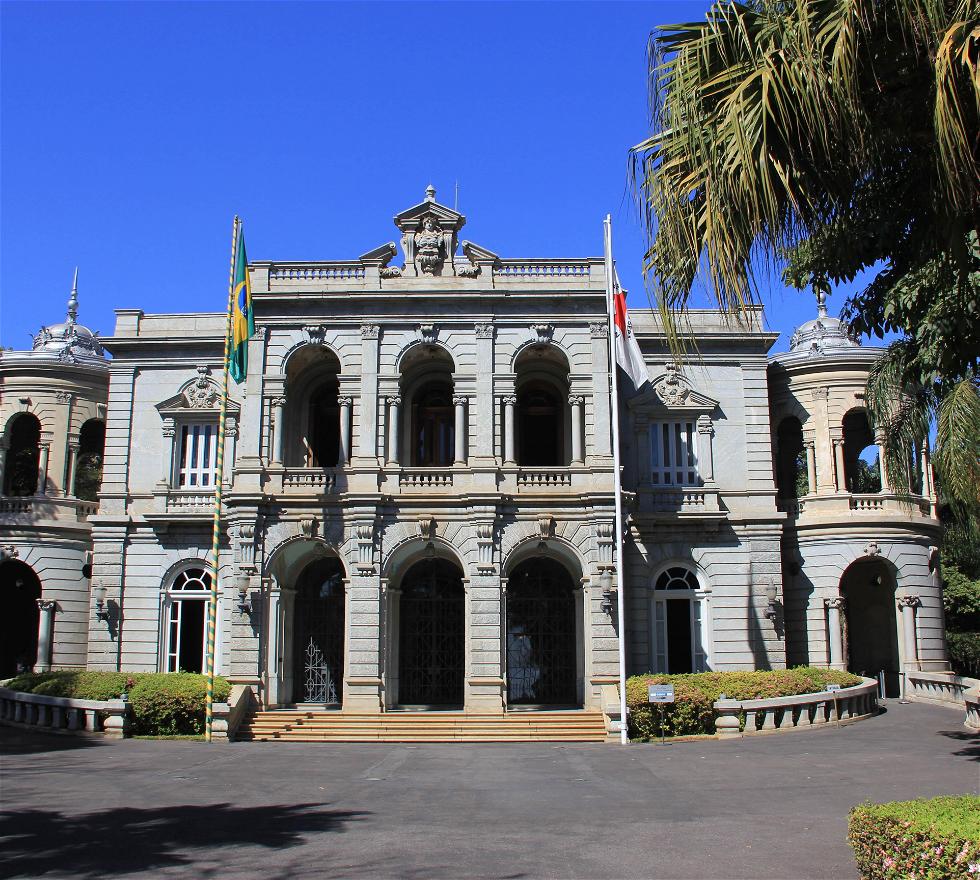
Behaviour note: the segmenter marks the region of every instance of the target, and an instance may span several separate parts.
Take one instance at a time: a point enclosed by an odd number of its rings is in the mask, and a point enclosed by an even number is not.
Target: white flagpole
[[[625,583],[623,565],[623,532],[618,383],[615,349],[615,328],[613,287],[614,269],[612,251],[611,215],[607,214],[604,223],[604,244],[609,350],[611,385],[612,442],[613,446],[615,507],[614,542],[614,556],[616,569],[618,630],[619,678],[621,730],[620,738],[621,744],[628,744],[627,719],[625,626],[625,606],[624,601]]]

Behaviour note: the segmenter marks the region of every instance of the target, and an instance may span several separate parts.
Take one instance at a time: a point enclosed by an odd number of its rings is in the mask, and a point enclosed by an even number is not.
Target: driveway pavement
[[[980,738],[962,728],[962,711],[890,702],[884,715],[852,725],[722,742],[702,741],[656,745],[541,744],[467,745],[245,743],[225,745],[166,741],[107,741],[0,728],[0,877],[152,878],[397,878],[849,878],[857,876],[845,836],[847,810],[856,803],[980,791]]]

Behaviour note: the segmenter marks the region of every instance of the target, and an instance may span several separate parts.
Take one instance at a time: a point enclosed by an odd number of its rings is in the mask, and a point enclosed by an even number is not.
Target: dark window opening
[[[337,465],[340,448],[340,412],[338,400],[338,387],[334,383],[319,389],[310,399],[308,418],[308,433],[307,466],[312,467],[331,468]]]
[[[16,417],[9,431],[10,442],[5,462],[4,494],[11,496],[32,496],[37,492],[38,486],[40,451],[39,443],[41,426],[37,418],[30,414],[22,414]]]
[[[75,471],[74,493],[77,498],[90,501],[97,500],[102,481],[105,438],[105,423],[97,419],[91,419],[83,424],[80,434],[78,454]]]
[[[549,389],[532,387],[518,393],[518,465],[531,467],[563,465],[563,421],[564,411],[557,396]]]
[[[455,434],[451,387],[444,386],[440,383],[427,385],[420,390],[413,403],[413,435],[412,464],[416,466],[450,466],[453,462]]]

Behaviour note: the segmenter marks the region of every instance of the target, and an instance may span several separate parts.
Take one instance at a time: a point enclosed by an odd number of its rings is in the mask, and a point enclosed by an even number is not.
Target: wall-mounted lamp
[[[772,621],[775,620],[778,614],[778,608],[776,600],[778,593],[778,589],[775,583],[769,583],[766,588],[767,605],[764,611],[764,616]]]
[[[238,612],[244,615],[251,615],[252,609],[251,598],[248,591],[249,579],[247,575],[240,575],[235,578],[237,593],[236,608]]]
[[[92,594],[95,601],[95,616],[97,620],[108,621],[110,617],[106,601],[107,589],[104,583],[97,581],[92,588]]]

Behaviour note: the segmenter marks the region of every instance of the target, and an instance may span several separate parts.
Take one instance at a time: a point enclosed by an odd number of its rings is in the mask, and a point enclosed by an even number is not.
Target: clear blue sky
[[[230,225],[235,212],[243,216],[251,259],[349,259],[396,237],[392,214],[417,202],[430,180],[450,206],[457,180],[466,237],[506,257],[601,255],[601,218],[612,213],[619,270],[633,307],[647,305],[641,282],[642,237],[628,192],[627,151],[647,134],[646,40],[654,25],[702,18],[708,0],[687,2],[573,3],[2,3],[0,183],[0,343],[18,348],[30,346],[29,332],[63,317],[74,265],[80,266],[81,320],[106,336],[114,330],[113,308],[138,307],[148,312],[220,310],[225,306]],[[775,287],[768,296],[769,326],[785,333],[815,313],[811,297]]]

